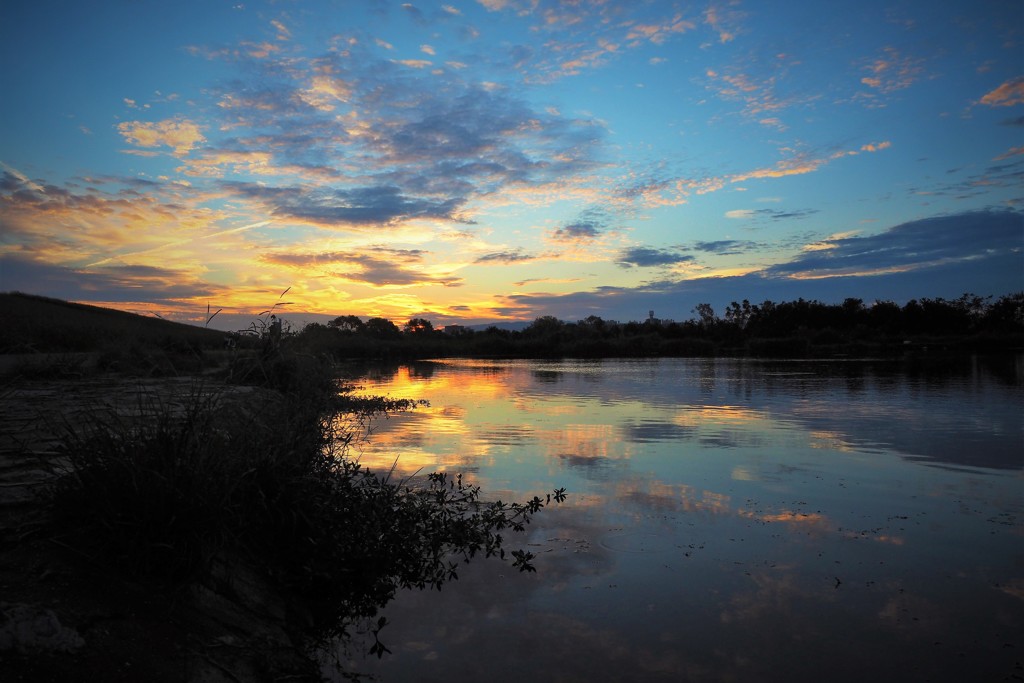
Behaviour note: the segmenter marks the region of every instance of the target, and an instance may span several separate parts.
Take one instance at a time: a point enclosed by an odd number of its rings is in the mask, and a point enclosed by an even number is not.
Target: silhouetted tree
[[[374,337],[382,339],[392,338],[396,338],[400,336],[400,330],[394,323],[389,320],[379,317],[369,318],[365,325],[365,332]]]
[[[725,312],[725,321],[733,325],[742,330],[746,328],[754,312],[749,301],[745,298],[741,304],[734,301],[727,308]]]
[[[713,308],[709,303],[699,303],[692,312],[697,314],[699,318],[699,323],[706,329],[712,327],[717,321],[717,317]]]
[[[430,321],[422,318],[411,318],[406,324],[403,331],[408,334],[430,334],[434,332],[434,327]]]
[[[358,333],[364,331],[365,325],[361,319],[354,315],[342,315],[328,322],[327,325],[344,332]]]
[[[534,337],[556,337],[562,330],[565,324],[555,317],[549,315],[538,318],[528,327],[523,331],[527,336]]]

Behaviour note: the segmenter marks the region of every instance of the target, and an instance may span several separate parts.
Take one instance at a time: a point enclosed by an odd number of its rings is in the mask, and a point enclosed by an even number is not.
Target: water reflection
[[[454,671],[466,679],[583,681],[858,680],[871,675],[902,680],[995,680],[1018,674],[1024,624],[1024,460],[1021,360],[996,363],[973,361],[938,367],[899,364],[659,360],[543,363],[458,361],[392,368],[363,375],[364,392],[430,400],[430,407],[380,421],[361,455],[364,465],[403,473],[441,469],[469,472],[491,497],[506,499],[566,485],[572,495],[563,507],[542,512],[524,543],[538,555],[538,576],[515,575],[499,562],[471,564],[443,594],[404,593],[385,610],[392,623],[384,634],[395,656],[356,664],[386,681],[449,681]]]

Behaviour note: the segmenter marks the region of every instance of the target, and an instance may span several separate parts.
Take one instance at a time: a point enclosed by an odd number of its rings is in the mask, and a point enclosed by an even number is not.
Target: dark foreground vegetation
[[[413,318],[400,326],[385,318],[343,315],[325,324],[311,323],[297,330],[266,314],[245,330],[229,333],[233,349],[253,352],[269,334],[275,334],[297,353],[333,360],[370,359],[400,360],[447,357],[556,358],[731,356],[794,358],[820,358],[859,356],[888,357],[923,351],[957,354],[1017,351],[1024,348],[1024,292],[994,298],[966,294],[954,300],[919,298],[900,305],[890,301],[865,302],[851,297],[837,305],[802,299],[788,302],[733,302],[720,315],[708,304],[697,304],[692,318],[681,322],[655,319],[622,323],[593,316],[571,323],[545,315],[518,331],[491,326],[482,330],[455,325],[438,329],[426,318]],[[171,375],[197,371],[226,350],[226,332],[17,293],[0,294],[0,307],[8,324],[0,328],[0,354],[44,352],[51,354],[95,353],[95,368],[148,376]],[[70,354],[62,364],[75,365]]]
[[[194,603],[197,595],[226,595],[243,607],[271,603],[283,605],[272,627],[286,633],[292,656],[273,655],[276,646],[252,636],[212,639],[219,652],[187,642],[177,644],[183,658],[200,654],[229,680],[319,680],[318,647],[352,644],[355,634],[378,657],[388,652],[380,634],[387,622],[376,613],[403,588],[437,588],[458,577],[459,565],[477,556],[506,558],[504,534],[522,530],[544,505],[564,499],[563,489],[522,502],[483,501],[479,490],[456,475],[433,473],[412,481],[370,471],[348,456],[348,447],[368,417],[416,407],[411,401],[378,398],[358,399],[336,381],[330,366],[302,351],[263,319],[249,346],[232,355],[216,378],[194,383],[186,394],[143,402],[130,412],[98,408],[72,423],[51,416],[59,435],[57,476],[49,489],[49,516],[36,528],[13,530],[18,538],[52,543],[69,551],[68,561],[144,588],[144,594],[173,595],[173,604]],[[67,680],[122,679],[112,671],[78,670],[74,654],[38,656],[27,645],[21,656],[0,650],[0,666],[27,680],[55,675]],[[534,571],[531,553],[514,549],[507,559],[521,571]],[[160,680],[193,680],[197,669],[184,667]],[[236,653],[225,661],[226,648]],[[237,577],[248,577],[240,589]]]
[[[592,316],[572,324],[546,315],[519,332],[491,327],[481,331],[455,326],[436,331],[429,320],[414,318],[400,328],[382,317],[363,321],[355,316],[341,316],[325,325],[309,324],[296,334],[296,342],[310,351],[338,358],[411,358],[454,357],[581,358],[667,356],[732,356],[800,358],[852,356],[890,356],[924,350],[971,353],[1024,349],[1024,292],[993,299],[966,294],[956,300],[934,299],[912,300],[901,306],[889,301],[877,301],[869,305],[858,299],[846,299],[841,305],[802,300],[787,302],[734,302],[719,316],[709,304],[698,304],[690,321],[676,322],[650,318],[642,322],[619,323]]]

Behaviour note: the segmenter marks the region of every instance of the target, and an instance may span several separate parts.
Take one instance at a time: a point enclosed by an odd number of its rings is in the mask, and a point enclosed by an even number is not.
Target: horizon
[[[287,296],[282,318],[321,323],[341,315],[430,320],[435,326],[527,323],[547,314],[570,323],[594,315],[608,320],[689,319],[698,302],[720,311],[732,301],[863,300],[953,299],[967,292],[994,298],[1024,290],[1024,37],[1018,8],[999,2],[902,3],[626,2],[479,0],[460,2],[369,2],[350,7],[318,2],[188,2],[162,7],[107,2],[7,4],[0,9],[0,50],[9,65],[0,78],[6,101],[0,163],[0,291],[19,291],[197,324],[209,310],[224,309],[216,322],[252,318]]]

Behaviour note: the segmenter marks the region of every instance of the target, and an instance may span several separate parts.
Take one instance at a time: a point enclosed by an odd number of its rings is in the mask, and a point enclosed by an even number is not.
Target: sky
[[[229,328],[277,303],[295,325],[344,315],[431,320],[434,326],[532,320],[546,314],[572,322],[595,314],[607,320],[690,319],[697,303],[809,299],[826,302],[1001,295],[1024,290],[1024,6],[1018,1],[874,2],[590,0],[306,1],[205,0],[64,2],[0,3],[0,213],[0,291],[21,291],[203,324],[209,311],[223,310],[216,323]]]

